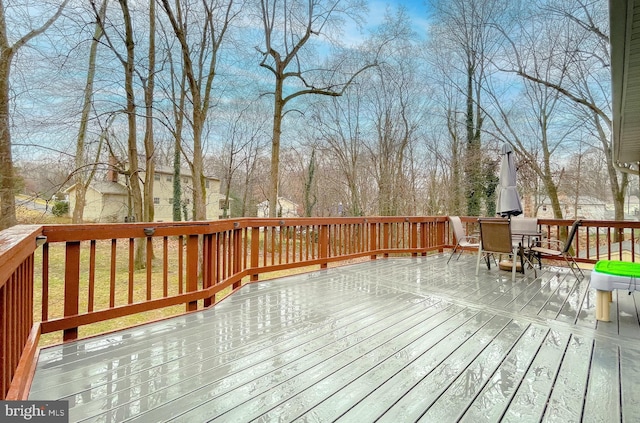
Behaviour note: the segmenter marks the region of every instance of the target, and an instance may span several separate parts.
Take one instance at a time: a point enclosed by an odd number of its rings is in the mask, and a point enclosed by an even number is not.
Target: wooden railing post
[[[260,227],[253,227],[251,231],[251,236],[250,259],[250,267],[253,269],[257,269],[259,265],[260,249]],[[258,281],[259,276],[259,272],[254,272],[250,274],[250,281],[253,282]]]
[[[193,292],[198,290],[198,264],[199,260],[198,235],[190,234],[187,238],[187,256],[186,289],[187,292]],[[197,310],[197,301],[191,301],[186,304],[186,312]]]
[[[239,229],[239,224],[234,222],[233,239],[232,264],[232,272],[234,275],[240,273],[242,269],[242,260],[243,256],[242,247],[242,229]],[[234,290],[241,287],[241,281],[237,281],[232,285]]]
[[[66,242],[65,272],[64,295],[64,316],[67,317],[77,315],[79,311],[79,289],[80,267],[80,241]],[[63,341],[75,340],[78,336],[78,327],[63,330]]]
[[[377,232],[377,224],[374,222],[370,222],[369,225],[370,240],[369,251],[373,251],[377,250],[378,235]],[[377,258],[377,254],[371,254],[370,259],[374,260]]]
[[[329,231],[328,226],[329,225],[325,224],[320,226],[319,249],[319,258],[324,259],[328,258],[329,244]],[[320,265],[321,269],[324,269],[328,267],[328,261],[323,261]]]
[[[417,223],[409,222],[410,227],[411,239],[411,244],[410,244],[412,249],[417,250],[418,248],[418,225]],[[411,254],[415,257],[419,254],[416,252]]]
[[[428,239],[429,228],[429,224],[423,221],[420,225],[420,237],[421,247],[423,250],[422,256],[426,256],[427,254],[427,249],[429,246]]]
[[[386,258],[390,256],[386,250],[390,249],[389,248],[390,234],[390,230],[391,226],[388,222],[386,222],[382,224],[383,236],[383,248],[385,251],[384,255],[382,255]]]
[[[445,240],[445,231],[446,227],[445,222],[437,222],[437,233],[436,231],[438,242],[436,243],[440,246],[438,250],[441,254],[444,250]]]

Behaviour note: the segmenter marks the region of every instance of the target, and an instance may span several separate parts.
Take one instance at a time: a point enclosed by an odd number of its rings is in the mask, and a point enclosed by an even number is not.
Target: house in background
[[[130,191],[123,176],[114,171],[108,171],[106,180],[93,182],[87,189],[83,219],[88,222],[105,223],[126,222],[130,216],[131,200]],[[173,220],[173,168],[158,166],[154,174],[153,198],[154,204],[154,220],[157,222]],[[221,216],[224,197],[220,192],[220,180],[212,177],[205,177],[206,197],[206,211],[208,220],[215,220]],[[193,183],[191,174],[184,170],[181,175],[182,203],[182,220],[192,220],[192,199]],[[72,211],[75,207],[75,194],[76,184],[64,191],[69,197],[69,210]],[[140,178],[144,180],[144,172],[140,172]],[[187,217],[183,216],[186,210]]]
[[[299,206],[292,201],[286,198],[282,197],[278,197],[277,214],[276,212],[277,217],[300,217],[298,210]],[[265,200],[257,205],[257,217],[269,217],[269,201]]]
[[[561,196],[559,200],[564,219],[585,219],[606,220],[613,219],[614,213],[613,208],[608,206],[606,202],[589,196],[580,196],[578,199]],[[548,202],[542,204],[538,209],[537,218],[550,219],[554,218],[552,206]]]
[[[612,220],[615,220],[615,209],[614,204],[610,201],[604,201],[593,197],[585,196],[580,196],[577,200],[577,205],[575,198],[570,198],[562,195],[559,199],[564,219]],[[624,208],[624,220],[636,221],[640,219],[640,201],[637,196],[633,195],[625,196],[623,210]],[[547,202],[538,207],[537,218],[550,219],[554,218],[552,206]],[[577,209],[577,216],[575,212]]]

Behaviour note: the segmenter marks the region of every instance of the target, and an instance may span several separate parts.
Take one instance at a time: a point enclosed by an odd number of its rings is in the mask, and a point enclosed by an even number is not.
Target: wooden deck
[[[595,291],[588,288],[589,276],[579,282],[567,268],[544,268],[535,279],[532,270],[512,283],[510,272],[484,269],[475,277],[475,256],[467,255],[446,265],[447,255],[416,258],[383,259],[248,285],[212,309],[70,344],[42,349],[29,399],[69,399],[71,421],[183,421],[343,421],[347,422],[550,421],[640,421],[640,326],[638,316],[639,293],[614,292],[610,324],[595,321]]]

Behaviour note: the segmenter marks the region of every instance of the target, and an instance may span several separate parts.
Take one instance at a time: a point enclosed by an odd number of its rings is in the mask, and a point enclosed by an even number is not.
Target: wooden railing
[[[1,358],[0,377],[2,398],[22,399],[28,391],[35,363],[36,348],[41,334],[62,332],[62,341],[77,339],[79,327],[182,305],[187,312],[210,306],[230,290],[238,289],[243,282],[257,281],[261,273],[310,266],[326,267],[330,262],[399,254],[426,255],[428,251],[443,250],[448,242],[446,217],[368,217],[331,219],[245,219],[204,222],[30,226],[19,226],[0,234],[0,300],[3,308],[0,314]],[[36,257],[37,244],[42,245]]]
[[[446,216],[432,217],[302,218],[290,219],[242,219],[206,222],[74,225],[18,226],[0,233],[0,399],[24,399],[28,393],[35,365],[37,347],[41,334],[60,333],[63,341],[77,339],[81,328],[110,320],[122,327],[132,325],[125,318],[147,312],[140,322],[160,318],[154,311],[177,306],[176,313],[194,311],[212,305],[247,282],[258,281],[260,274],[308,266],[323,268],[332,262],[399,254],[424,255],[431,251],[441,251],[452,246],[453,240]],[[622,247],[630,245],[631,259],[635,261],[635,245],[640,229],[640,222],[584,221],[573,245],[579,261],[594,263],[598,258],[623,259]],[[564,238],[572,220],[539,220],[541,229],[549,238]],[[470,232],[478,219],[468,217],[462,219]]]

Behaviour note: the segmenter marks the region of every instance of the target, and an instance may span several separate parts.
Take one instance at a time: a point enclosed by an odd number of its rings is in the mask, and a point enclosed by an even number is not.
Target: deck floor
[[[640,326],[638,317],[639,293],[614,292],[610,324],[595,321],[595,290],[589,288],[589,275],[579,282],[567,268],[545,267],[535,278],[532,270],[512,281],[510,272],[484,268],[475,277],[475,256],[467,255],[446,265],[447,255],[414,258],[387,258],[248,285],[211,309],[41,351],[29,399],[69,400],[71,421],[123,422],[278,421],[410,422],[489,421],[535,422],[540,421],[640,421]]]

